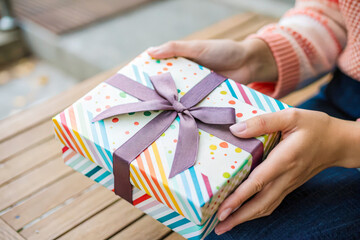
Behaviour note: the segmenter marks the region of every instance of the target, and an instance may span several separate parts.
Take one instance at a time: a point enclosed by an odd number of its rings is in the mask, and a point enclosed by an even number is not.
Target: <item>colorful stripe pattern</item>
[[[56,117],[52,118],[57,135],[61,142],[65,142],[67,146],[76,151],[93,162],[103,167],[108,171],[112,171],[112,155],[109,150],[101,146],[108,146],[107,134],[102,120],[97,124],[91,124],[92,114],[89,112],[84,112],[81,104],[74,104],[65,110]],[[78,128],[81,128],[81,134],[79,134]]]
[[[283,110],[292,107],[276,99],[270,97],[266,95],[252,89],[244,85],[236,83],[232,81],[227,85],[231,92],[235,92],[236,98],[248,104],[256,107],[266,112],[275,112]],[[268,155],[271,149],[276,145],[279,140],[279,134],[273,133],[274,134],[265,135],[263,136],[264,148],[264,159]]]
[[[188,239],[197,240],[204,239],[215,227],[218,221],[215,214],[201,226],[195,224],[177,213],[150,196],[143,191],[135,188],[133,190],[133,205],[139,209],[170,228],[184,237]],[[78,153],[65,146],[63,149],[63,158],[66,164],[87,177],[99,183],[113,192],[114,186],[114,181],[113,174],[88,160]]]
[[[230,180],[217,187],[211,185],[212,175],[207,175],[193,167],[170,179],[166,178],[170,171],[173,155],[164,152],[170,143],[166,141],[157,140],[134,160],[130,167],[130,181],[137,188],[149,195],[155,200],[162,203],[172,210],[194,223],[199,225],[203,224],[213,215],[224,198],[248,175],[252,161],[251,155],[239,160],[239,166],[228,176]],[[56,135],[62,143],[107,171],[112,173],[112,152],[116,149],[112,147],[117,139],[110,135],[113,131],[109,129],[109,122],[101,121],[92,124],[92,120],[95,110],[89,110],[80,100],[53,118]],[[289,106],[242,85],[237,85],[233,80],[226,80],[222,88],[229,92],[232,99],[249,104],[265,112],[272,112],[281,110]],[[152,88],[149,78],[153,73],[145,73],[139,63],[132,63],[120,71],[127,72],[128,76],[142,84]],[[266,156],[278,139],[277,133],[258,137],[264,144],[264,151]],[[197,75],[208,75],[209,69],[195,65]],[[112,87],[101,84],[93,90],[94,96],[106,87]],[[124,96],[117,90],[116,95]],[[182,60],[188,63],[193,63],[187,60]],[[166,66],[173,66],[165,62]],[[139,120],[136,125],[142,124]],[[176,120],[173,125],[179,124]],[[106,89],[111,92],[115,90]],[[180,95],[183,93],[179,90]]]

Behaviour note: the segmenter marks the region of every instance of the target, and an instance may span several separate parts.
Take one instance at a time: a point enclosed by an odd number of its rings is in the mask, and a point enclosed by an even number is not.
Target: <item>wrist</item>
[[[275,82],[278,77],[278,72],[276,62],[272,53],[269,47],[266,42],[261,39],[257,38],[248,38],[241,42],[246,52],[245,55],[245,64],[249,64],[248,65],[250,72],[250,82]]]
[[[332,129],[331,133],[328,137],[333,139],[335,152],[334,156],[336,156],[332,166],[337,166],[349,168],[359,168],[360,166],[360,123],[352,121],[347,121],[335,118],[332,118]]]

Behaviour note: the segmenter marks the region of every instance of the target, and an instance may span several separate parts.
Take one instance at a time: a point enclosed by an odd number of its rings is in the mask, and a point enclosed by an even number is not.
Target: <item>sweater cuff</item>
[[[259,82],[253,83],[250,87],[266,89],[266,94],[267,94],[274,98],[279,98],[287,94],[296,89],[300,76],[300,67],[299,60],[295,51],[293,47],[289,41],[285,37],[280,34],[271,32],[256,34],[249,36],[249,38],[257,38],[261,39],[267,43],[274,57],[278,70],[278,79],[276,83],[265,83],[265,85]],[[269,87],[272,85],[274,87]]]

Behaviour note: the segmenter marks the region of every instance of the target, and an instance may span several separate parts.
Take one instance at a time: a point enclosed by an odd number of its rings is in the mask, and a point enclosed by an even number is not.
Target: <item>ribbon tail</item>
[[[132,203],[132,187],[130,183],[130,163],[147,148],[160,137],[162,133],[166,131],[175,119],[177,115],[177,113],[173,111],[164,111],[157,116],[148,123],[136,133],[115,151],[113,155],[114,180],[115,188],[115,193],[129,202]]]
[[[121,197],[127,201],[132,204],[132,186],[130,182],[130,162],[128,162],[122,158],[121,157],[121,156],[114,153],[113,158],[113,162],[114,184],[114,190],[115,194]]]
[[[191,167],[195,164],[197,157],[199,141],[199,135],[198,130],[195,119],[188,113],[184,112],[179,114],[180,120],[179,135],[174,157],[174,158],[169,176],[170,179],[175,176],[179,173]]]
[[[197,122],[197,126],[208,133],[213,135],[227,142],[244,150],[248,152],[252,155],[253,160],[252,165],[252,169],[256,167],[257,165],[261,163],[263,155],[263,143],[259,140],[255,138],[244,139],[236,137],[231,133],[229,129],[230,125],[216,125],[206,124],[202,122],[198,121]]]

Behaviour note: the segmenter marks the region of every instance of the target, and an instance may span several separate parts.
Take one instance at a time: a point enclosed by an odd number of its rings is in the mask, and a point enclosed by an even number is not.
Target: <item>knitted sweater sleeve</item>
[[[256,82],[249,86],[271,96],[277,98],[284,96],[292,91],[303,87],[319,77],[329,72],[334,68],[336,61],[346,44],[346,28],[338,5],[337,0],[297,0],[295,7],[291,9],[282,17],[278,23],[265,26],[249,38],[259,38],[267,43],[272,52],[278,68],[278,80],[274,83],[264,83]]]

